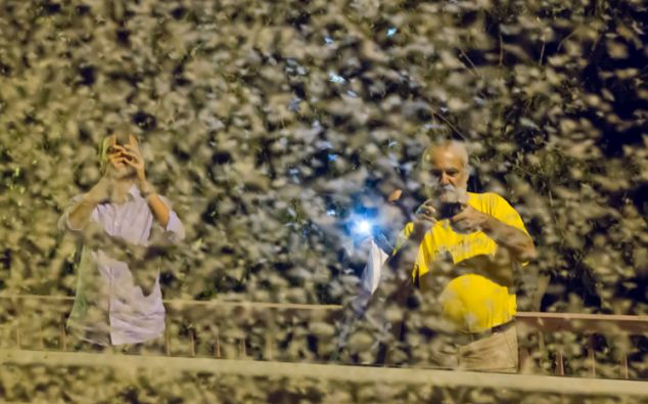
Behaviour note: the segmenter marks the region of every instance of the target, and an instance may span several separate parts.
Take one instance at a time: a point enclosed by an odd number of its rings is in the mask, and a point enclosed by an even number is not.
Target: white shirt
[[[68,320],[68,327],[73,334],[80,338],[100,345],[138,343],[159,337],[163,334],[165,327],[165,314],[159,282],[159,268],[154,275],[155,282],[149,294],[136,284],[128,263],[114,259],[100,249],[96,250],[83,246],[78,263],[78,283],[74,306]],[[134,185],[129,189],[127,201],[121,205],[107,201],[97,204],[91,215],[91,220],[100,225],[110,237],[121,238],[126,243],[140,246],[147,246],[155,220],[146,200],[141,195],[137,187]],[[169,207],[170,216],[164,233],[170,241],[176,243],[184,239],[185,234],[184,227],[166,199],[160,196],[161,200]],[[67,215],[82,196],[78,196],[73,199],[59,221],[59,228],[74,231],[70,226]]]

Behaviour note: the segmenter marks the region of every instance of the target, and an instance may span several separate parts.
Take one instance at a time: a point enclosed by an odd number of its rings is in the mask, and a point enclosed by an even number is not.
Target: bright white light
[[[359,234],[367,235],[367,234],[371,233],[372,227],[371,223],[367,220],[360,220],[355,226],[355,232]]]

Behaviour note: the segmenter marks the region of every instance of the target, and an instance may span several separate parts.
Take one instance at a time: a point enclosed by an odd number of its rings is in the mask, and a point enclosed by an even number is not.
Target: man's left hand
[[[125,159],[125,163],[132,167],[136,170],[137,177],[140,183],[144,184],[146,180],[145,175],[145,168],[144,161],[137,147],[129,144],[130,145],[124,145],[121,153]]]
[[[461,212],[451,218],[450,221],[452,228],[461,233],[471,233],[477,231],[483,230],[489,219],[488,215],[479,211],[468,205],[461,211]]]

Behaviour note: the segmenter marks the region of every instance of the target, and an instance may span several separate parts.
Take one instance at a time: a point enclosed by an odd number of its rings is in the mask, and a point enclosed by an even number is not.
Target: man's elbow
[[[64,232],[68,231],[73,232],[78,232],[82,231],[84,227],[84,223],[77,223],[72,219],[70,218],[68,213],[64,213],[59,220],[57,228],[60,232]]]
[[[185,229],[183,224],[174,211],[170,211],[166,224],[162,226],[164,230],[168,236],[167,236],[172,243],[175,244],[182,242],[185,238]]]
[[[183,241],[184,241],[185,237],[186,237],[184,229],[182,231],[175,234],[174,237],[174,243],[178,244],[179,243]]]
[[[174,225],[172,229],[167,229],[169,235],[170,241],[174,244],[178,244],[185,240],[186,235],[184,227],[180,222],[180,224],[175,226]]]
[[[173,231],[167,231],[166,234],[166,238],[168,243],[175,245],[179,244],[184,241],[185,237],[185,233],[184,230],[175,230]]]

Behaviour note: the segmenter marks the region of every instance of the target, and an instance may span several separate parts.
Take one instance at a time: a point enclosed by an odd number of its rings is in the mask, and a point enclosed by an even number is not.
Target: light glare
[[[367,220],[361,220],[356,224],[355,229],[356,233],[365,235],[370,233],[372,228],[372,227],[371,223]]]

